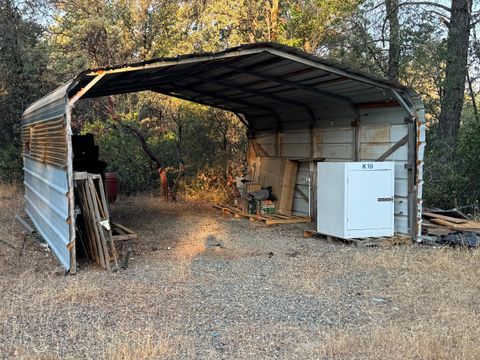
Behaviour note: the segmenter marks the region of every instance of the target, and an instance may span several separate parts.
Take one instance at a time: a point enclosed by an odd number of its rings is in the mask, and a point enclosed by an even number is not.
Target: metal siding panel
[[[407,215],[408,213],[408,199],[409,198],[405,197],[396,196],[394,200],[394,211],[395,215]]]
[[[48,244],[57,258],[67,271],[70,269],[70,253],[67,247],[70,240],[69,225],[67,221],[69,217],[67,171],[47,164],[44,164],[24,156],[26,211],[41,236]]]
[[[304,130],[300,131],[286,131],[282,133],[281,142],[281,153],[283,157],[294,159],[297,158],[309,158],[311,155],[310,151],[311,147],[311,134],[309,130]]]
[[[377,126],[363,126],[360,135],[360,141],[363,143],[386,143],[390,142],[390,125],[379,125]]]
[[[263,132],[261,133],[257,133],[255,136],[257,142],[269,156],[275,156],[275,133],[273,132]]]
[[[296,188],[294,194],[294,199],[292,209],[292,213],[298,215],[303,215],[308,216],[309,212],[309,207],[308,200],[305,200],[303,196],[300,194],[299,190],[308,197],[309,195],[309,182],[305,179],[313,177],[310,171],[310,162],[304,161],[299,163],[298,170],[297,169]]]
[[[353,160],[354,150],[354,131],[352,127],[339,127],[337,128],[333,127],[322,129],[317,128],[315,131],[315,149],[314,156],[317,158],[324,158],[328,161],[349,161]]]
[[[360,160],[367,160],[374,161],[394,145],[398,141],[408,134],[408,126],[404,120],[407,115],[404,109],[400,107],[388,107],[382,108],[366,109],[362,111],[361,116],[359,132],[360,146]],[[408,219],[409,214],[408,201],[408,171],[406,167],[409,153],[408,144],[404,144],[385,160],[395,161],[395,185],[394,189],[395,197],[394,207],[395,211],[395,232],[409,234]]]
[[[45,121],[65,115],[66,107],[66,92],[72,81],[70,81],[32,104],[26,109],[22,115],[22,125],[33,123],[39,121]]]
[[[394,143],[362,143],[360,149],[360,160],[373,161],[377,159],[388,150],[389,150]],[[386,161],[408,161],[408,144],[404,144],[392,154],[386,158]]]
[[[410,233],[409,232],[408,221],[408,216],[406,215],[399,215],[395,214],[394,219],[394,229],[395,233],[406,234]]]
[[[353,144],[317,144],[316,147],[315,158],[325,158],[325,161],[353,161],[353,156],[354,148]]]

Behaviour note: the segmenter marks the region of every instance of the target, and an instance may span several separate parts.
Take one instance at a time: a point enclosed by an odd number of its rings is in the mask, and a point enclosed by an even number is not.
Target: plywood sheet
[[[279,198],[277,204],[278,209],[277,212],[283,215],[291,215],[293,202],[298,165],[298,161],[285,160],[283,179],[281,189],[281,193],[279,194]]]

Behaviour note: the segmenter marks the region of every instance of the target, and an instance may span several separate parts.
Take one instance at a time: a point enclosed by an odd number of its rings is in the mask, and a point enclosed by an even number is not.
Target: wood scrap
[[[441,211],[427,211],[422,214],[423,219],[422,226],[422,233],[428,235],[443,236],[455,232],[480,232],[480,223],[461,217],[454,217],[445,215],[446,212],[442,213]]]
[[[216,204],[211,206],[221,211],[223,215],[224,214],[229,214],[235,217],[240,218],[247,218],[251,221],[260,221],[265,222],[266,225],[282,224],[305,223],[311,222],[311,217],[291,215],[290,216],[278,214],[252,214],[245,212],[238,208],[228,205],[222,205]]]
[[[113,241],[107,204],[102,180],[100,176],[96,174],[83,173],[74,173],[76,196],[77,202],[80,206],[82,217],[82,221],[79,226],[82,226],[82,239],[88,258],[103,268],[111,271],[118,268],[118,255]]]
[[[452,217],[439,214],[430,212],[424,212],[423,215],[426,218],[431,218],[440,219],[451,222],[452,223],[459,224],[464,223],[468,221],[467,219],[463,219],[457,218]]]

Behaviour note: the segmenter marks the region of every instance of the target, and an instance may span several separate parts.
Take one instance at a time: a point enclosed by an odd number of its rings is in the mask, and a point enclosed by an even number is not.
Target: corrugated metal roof
[[[207,105],[243,114],[253,130],[303,126],[311,124],[322,117],[322,105],[334,102],[342,102],[350,106],[367,101],[372,102],[385,102],[398,101],[389,90],[394,89],[401,92],[409,91],[399,84],[376,78],[354,70],[344,65],[333,63],[294,48],[274,43],[259,43],[244,45],[215,53],[199,53],[167,58],[159,58],[137,63],[103,67],[84,71],[73,80],[37,102],[27,109],[23,117],[24,121],[30,121],[36,109],[48,103],[55,103],[64,93],[70,98],[83,88],[94,78],[100,74],[104,76],[82,97],[89,98],[149,90]]]

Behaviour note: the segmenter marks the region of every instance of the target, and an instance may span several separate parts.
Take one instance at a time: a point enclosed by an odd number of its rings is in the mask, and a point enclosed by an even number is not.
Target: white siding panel
[[[409,230],[408,223],[408,217],[406,214],[405,216],[401,215],[395,215],[394,220],[394,229],[395,233],[408,234]]]
[[[406,179],[397,179],[396,177],[395,182],[395,186],[394,190],[395,196],[407,197],[408,195],[408,180]]]
[[[282,151],[282,156],[288,158],[292,159],[299,158],[309,158],[311,155],[311,134],[309,130],[303,130],[301,131],[287,131],[283,132],[281,137]]]
[[[315,146],[314,157],[319,158],[324,158],[328,161],[336,160],[341,161],[352,161],[354,154],[354,129],[351,127],[342,127],[340,128],[334,128],[316,129],[315,134]]]
[[[377,159],[382,155],[394,145],[393,143],[362,143],[360,150],[360,160],[369,160],[373,161]],[[408,145],[404,144],[392,154],[385,160],[402,161],[407,161],[408,157]]]
[[[363,143],[386,143],[390,142],[390,125],[379,125],[377,126],[362,126],[360,134],[360,141]]]
[[[261,133],[257,133],[255,136],[257,142],[269,156],[275,156],[275,133],[273,132],[265,132]]]

